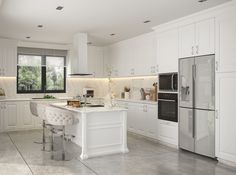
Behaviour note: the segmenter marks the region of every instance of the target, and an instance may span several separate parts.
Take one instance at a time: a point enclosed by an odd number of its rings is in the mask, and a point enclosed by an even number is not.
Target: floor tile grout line
[[[86,167],[90,170],[97,175],[99,175],[96,171],[91,168],[85,163],[78,158],[76,159],[80,162]]]
[[[15,143],[9,134],[8,132],[7,134],[8,136],[16,149],[22,158],[25,163],[29,169],[32,175],[34,175],[34,173],[30,166],[29,166],[27,162],[20,151]]]

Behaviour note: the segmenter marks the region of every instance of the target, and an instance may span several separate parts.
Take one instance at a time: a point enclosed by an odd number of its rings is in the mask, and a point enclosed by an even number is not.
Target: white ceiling
[[[15,39],[26,40],[25,36],[31,36],[30,41],[57,43],[71,43],[73,35],[78,32],[87,32],[94,45],[105,45],[136,36],[143,33],[149,32],[153,26],[194,13],[207,8],[212,7],[231,0],[209,0],[203,3],[198,3],[198,0],[3,0],[2,5],[0,0],[0,36]],[[60,11],[54,10],[58,6],[64,6],[64,10]],[[142,23],[146,20],[151,20],[151,22],[147,24]],[[37,28],[38,24],[43,24],[43,28]],[[115,33],[115,36],[110,36],[111,33]]]

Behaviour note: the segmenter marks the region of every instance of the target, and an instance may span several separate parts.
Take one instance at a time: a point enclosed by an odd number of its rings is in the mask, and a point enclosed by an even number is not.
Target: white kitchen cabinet
[[[179,44],[178,29],[176,28],[177,29],[172,29],[164,32],[158,33],[157,34],[157,59],[159,67],[159,73],[172,72],[178,72],[178,67],[179,49]]]
[[[215,26],[215,22],[214,18],[212,18],[195,23],[180,27],[179,30],[179,54],[180,58],[182,58],[196,56],[206,55],[215,53]]]
[[[235,106],[236,92],[235,93],[236,86],[236,73],[217,73],[216,78],[216,133],[216,156],[220,159],[236,163],[236,141],[235,137],[236,129],[235,125],[236,121],[235,112]]]
[[[17,63],[17,42],[13,40],[1,39],[0,40],[0,76],[9,77],[16,77]]]
[[[3,132],[4,130],[4,103],[0,102],[0,132]]]
[[[178,146],[178,123],[174,122],[167,121],[163,120],[159,120],[158,118],[158,140],[160,140],[162,142],[177,146]]]
[[[109,65],[108,67],[112,68],[112,77],[118,77],[137,76],[152,75],[156,75],[158,71],[158,68],[156,56],[156,41],[155,32],[152,32],[147,34],[123,41],[117,43],[109,46],[105,49],[107,53],[106,52],[106,57],[110,58],[109,59]]]
[[[92,46],[88,46],[88,72],[93,74],[94,77],[99,78],[103,77],[104,75],[104,61],[103,48],[101,47]]]
[[[23,129],[34,128],[34,116],[31,114],[29,102],[17,102],[18,113],[17,117],[19,121],[20,128]]]
[[[14,131],[20,128],[19,120],[18,116],[19,116],[18,112],[17,103],[15,102],[5,102],[4,109],[4,130],[9,131]]]
[[[233,10],[225,12],[216,17],[216,67],[216,71],[219,72],[235,72],[236,70],[236,61],[235,57],[236,45],[236,39],[235,35],[236,31],[236,9],[233,9]]]
[[[157,139],[157,105],[147,104],[137,103],[133,102],[115,101],[115,103],[117,106],[124,107],[128,109],[127,113],[127,117],[128,123],[127,121],[128,127],[128,131],[138,134],[155,139]]]
[[[147,116],[146,123],[146,134],[147,136],[152,138],[157,139],[158,126],[158,122],[156,121],[158,121],[157,117],[158,119],[157,112],[157,105],[146,105],[147,111],[147,113],[146,118]]]

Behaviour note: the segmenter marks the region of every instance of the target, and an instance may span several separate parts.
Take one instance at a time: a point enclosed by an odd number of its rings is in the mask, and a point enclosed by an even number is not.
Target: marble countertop
[[[17,101],[50,101],[65,100],[72,99],[72,97],[57,97],[54,99],[50,99],[36,98],[4,98],[0,99],[0,102],[10,102],[14,101],[12,102]]]
[[[67,106],[66,103],[54,103],[52,104],[51,105],[51,106],[58,107],[62,109],[70,110],[70,111],[82,113],[88,113],[103,112],[116,112],[127,111],[127,109],[126,108],[118,107],[106,108],[108,107],[83,107],[79,108]]]

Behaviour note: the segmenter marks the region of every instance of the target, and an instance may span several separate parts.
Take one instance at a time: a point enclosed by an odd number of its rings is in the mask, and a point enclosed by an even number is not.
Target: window
[[[17,93],[65,93],[66,91],[66,78],[65,57],[63,56],[50,56],[44,55],[24,54],[18,54],[17,77]]]

